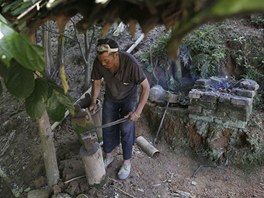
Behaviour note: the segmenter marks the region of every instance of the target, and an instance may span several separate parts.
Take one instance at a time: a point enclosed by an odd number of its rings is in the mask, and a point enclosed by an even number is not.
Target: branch
[[[76,39],[70,37],[62,33],[57,32],[52,30],[45,25],[44,24],[42,28],[44,29],[42,30],[45,30],[51,33],[64,36],[66,38],[70,39],[74,41],[76,41]]]
[[[128,196],[132,198],[136,198],[136,197],[126,192],[119,188],[114,186],[113,188],[119,191]]]
[[[85,55],[83,51],[79,40],[77,34],[77,29],[75,24],[73,20],[71,19],[70,19],[74,27],[75,38],[76,38],[78,45],[82,55],[83,59],[85,63],[85,65],[88,65],[88,61],[86,59]]]

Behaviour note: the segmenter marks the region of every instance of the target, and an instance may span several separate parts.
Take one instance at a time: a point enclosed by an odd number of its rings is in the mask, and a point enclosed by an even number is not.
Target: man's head
[[[112,39],[107,38],[105,39],[100,39],[98,40],[96,49],[97,51],[97,56],[100,62],[105,68],[109,68],[110,69],[118,65],[118,44]]]

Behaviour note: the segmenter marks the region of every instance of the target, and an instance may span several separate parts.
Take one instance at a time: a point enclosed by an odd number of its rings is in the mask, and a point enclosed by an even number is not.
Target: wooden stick
[[[144,33],[142,34],[141,35],[137,40],[127,51],[129,53],[142,41],[144,37]]]
[[[214,165],[200,165],[194,172],[191,177],[194,178],[192,177],[196,177],[195,176],[199,170],[203,167],[210,167],[215,168],[218,166]]]
[[[77,176],[79,177],[75,177],[68,180],[64,182],[66,184],[78,179],[84,178],[86,176]]]
[[[25,11],[18,16],[17,19],[18,20],[19,20],[29,13],[30,12],[36,7],[37,8],[37,12],[40,8],[41,7],[44,5],[41,6],[40,3],[43,1],[41,0],[37,2],[30,7]]]
[[[122,185],[122,182],[119,181],[110,177],[109,178],[109,179],[121,185]]]
[[[119,188],[115,187],[112,187],[119,191],[128,196],[132,198],[136,198],[136,197],[126,192]]]

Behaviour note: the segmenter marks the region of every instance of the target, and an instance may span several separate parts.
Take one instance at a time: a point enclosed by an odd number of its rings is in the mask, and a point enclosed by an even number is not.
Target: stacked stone
[[[224,92],[215,90],[211,88],[211,84],[216,82],[220,84],[227,80],[224,78],[215,79],[201,79],[196,81],[194,88],[189,92],[190,104],[188,108],[189,112],[189,118],[194,121],[201,121],[209,123],[215,123],[227,128],[245,128],[251,113],[252,113],[253,99],[259,87],[259,86],[255,81],[247,79],[241,81],[236,83],[235,87],[228,88],[228,92]]]

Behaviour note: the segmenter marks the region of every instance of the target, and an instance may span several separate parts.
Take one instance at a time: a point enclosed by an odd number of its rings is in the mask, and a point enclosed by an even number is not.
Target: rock
[[[50,191],[47,189],[36,189],[38,190],[33,190],[28,193],[27,198],[49,198]]]
[[[88,195],[83,194],[79,194],[76,198],[88,198]]]
[[[59,193],[61,194],[53,195],[52,198],[72,198],[69,194],[65,193]]]
[[[42,176],[37,179],[33,181],[35,188],[40,188],[46,185],[47,185],[47,181],[45,177]]]
[[[196,181],[192,181],[191,184],[195,186],[197,185],[197,182]]]
[[[166,91],[164,90],[162,86],[158,85],[153,86],[150,90],[149,99],[150,100],[153,102],[159,102],[164,99],[165,95],[166,95]]]
[[[59,185],[55,185],[51,188],[53,188],[53,193],[56,194],[62,193],[60,192],[62,191],[60,186]]]

